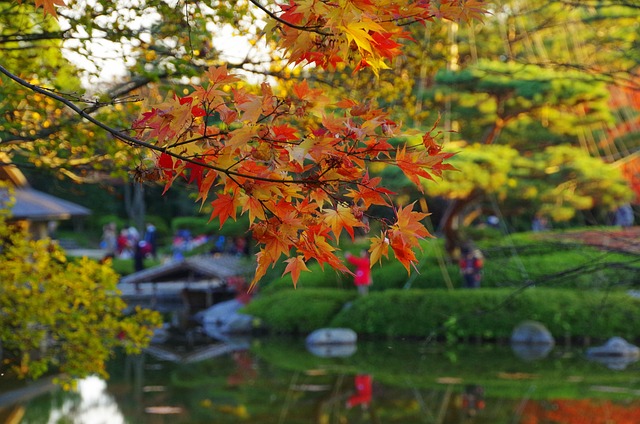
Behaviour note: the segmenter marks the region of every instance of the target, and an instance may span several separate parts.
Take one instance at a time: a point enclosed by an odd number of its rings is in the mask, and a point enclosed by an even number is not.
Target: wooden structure
[[[40,239],[49,236],[49,226],[57,221],[86,216],[91,214],[90,210],[73,202],[67,201],[31,188],[23,173],[12,163],[6,154],[0,152],[0,180],[13,189],[14,203],[10,211],[9,222],[26,227],[34,239]],[[0,187],[0,204],[7,196],[7,190]]]
[[[183,311],[190,315],[220,302],[234,298],[238,292],[233,282],[245,274],[247,270],[241,257],[230,255],[200,255],[172,261],[125,276],[120,280],[118,287],[122,294],[124,300],[131,306],[142,306],[164,312]]]

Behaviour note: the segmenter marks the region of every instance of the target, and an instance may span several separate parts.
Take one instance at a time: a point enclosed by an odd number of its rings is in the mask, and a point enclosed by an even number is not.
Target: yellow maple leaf
[[[334,209],[328,209],[323,214],[323,218],[325,223],[330,226],[337,240],[338,240],[343,229],[354,239],[354,227],[361,227],[365,225],[354,216],[349,207],[343,205],[339,205]]]
[[[377,262],[381,262],[382,256],[388,258],[389,240],[383,233],[381,236],[377,236],[370,238],[371,245],[369,249],[370,255],[370,261],[371,265]]]

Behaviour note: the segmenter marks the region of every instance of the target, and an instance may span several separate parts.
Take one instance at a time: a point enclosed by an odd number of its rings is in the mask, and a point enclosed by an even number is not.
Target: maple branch
[[[293,24],[281,18],[273,12],[269,10],[258,1],[256,0],[248,0],[253,4],[265,13],[271,18],[282,24],[291,28],[296,29],[303,31],[312,32],[326,36],[330,36],[334,34],[329,33],[319,30],[320,26],[310,27]]]
[[[128,144],[144,148],[161,153],[166,154],[176,159],[217,171],[229,176],[241,177],[253,180],[268,182],[289,184],[308,184],[309,181],[305,179],[278,179],[262,177],[254,175],[249,175],[227,169],[217,167],[207,163],[202,163],[194,159],[178,154],[172,152],[165,147],[160,147],[131,136],[106,124],[90,115],[86,110],[79,107],[76,104],[62,96],[52,91],[30,83],[7,70],[4,66],[0,65],[0,72],[15,82],[37,93],[44,95],[65,105],[78,115],[86,120],[111,134],[116,138]]]

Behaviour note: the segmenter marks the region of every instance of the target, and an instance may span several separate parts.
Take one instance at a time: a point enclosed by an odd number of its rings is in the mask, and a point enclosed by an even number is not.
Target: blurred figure
[[[157,233],[156,228],[152,223],[147,223],[145,231],[144,240],[148,245],[150,254],[154,259],[157,258]]]
[[[105,251],[105,257],[107,256],[114,257],[118,249],[116,229],[116,223],[108,223],[103,226],[103,233],[101,241],[101,246]]]
[[[464,279],[465,288],[479,288],[481,283],[482,276],[482,272],[484,265],[484,259],[481,252],[477,249],[475,249],[468,245],[464,245],[461,249],[461,256],[459,262],[460,271]]]
[[[634,215],[633,210],[630,204],[626,204],[621,206],[615,211],[614,220],[614,225],[617,225],[626,228],[633,226],[634,220]]]
[[[144,267],[145,249],[146,242],[140,241],[135,245],[133,257],[134,261],[134,268],[135,272],[143,271]]]
[[[135,246],[140,240],[140,234],[136,227],[132,225],[127,228],[127,235],[131,248],[135,248]]]
[[[486,223],[488,227],[492,228],[499,229],[500,225],[499,226],[500,222],[498,217],[494,215],[492,215],[488,217]]]
[[[537,232],[544,231],[548,229],[548,221],[546,217],[545,217],[540,213],[536,213],[532,222],[532,231]]]
[[[127,229],[122,229],[117,239],[117,257],[124,259],[130,259],[133,254],[132,247],[130,243]]]
[[[356,375],[354,379],[355,393],[348,398],[347,403],[347,408],[352,408],[360,404],[364,410],[368,408],[372,398],[372,379],[371,375],[367,374],[359,374],[361,375]]]
[[[372,280],[370,266],[370,260],[366,250],[362,250],[359,257],[355,257],[349,251],[344,255],[348,262],[356,267],[354,279],[354,283],[360,295],[368,295],[369,287],[372,283]]]
[[[485,408],[484,394],[484,390],[482,386],[476,385],[466,385],[462,397],[462,408],[465,413],[467,417],[471,417],[476,416],[479,411]]]

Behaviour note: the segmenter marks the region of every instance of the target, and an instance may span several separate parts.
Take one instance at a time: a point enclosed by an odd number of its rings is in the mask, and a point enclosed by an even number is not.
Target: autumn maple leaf
[[[417,259],[411,245],[397,232],[391,231],[389,235],[390,237],[390,245],[392,249],[397,260],[404,266],[409,274],[412,265],[415,269],[415,266]]]
[[[220,223],[220,229],[226,220],[230,217],[235,220],[236,218],[236,213],[237,205],[234,197],[225,193],[221,193],[223,194],[219,194],[215,200],[210,203],[213,208],[212,213],[210,217],[210,221],[214,219],[215,217],[219,217]]]
[[[355,217],[349,207],[343,205],[339,205],[334,209],[328,209],[323,213],[324,221],[331,227],[337,241],[338,241],[343,228],[354,240],[354,227],[361,227],[365,225]]]
[[[393,192],[385,188],[378,186],[381,181],[381,177],[369,178],[368,172],[367,172],[355,190],[350,190],[345,196],[353,198],[354,203],[358,205],[361,200],[363,203],[364,209],[368,209],[372,205],[388,205],[389,201],[382,196],[388,196],[394,193]]]
[[[309,272],[310,271],[306,265],[303,256],[295,256],[284,261],[288,264],[287,265],[282,275],[286,275],[287,273],[291,273],[293,284],[296,288],[301,271],[305,271]]]
[[[430,168],[431,163],[425,151],[409,150],[404,146],[398,148],[396,155],[397,166],[400,168],[410,181],[414,183],[418,189],[423,190],[420,181],[419,177],[421,177],[432,180],[433,178],[425,168]]]
[[[419,247],[419,240],[427,237],[431,237],[431,235],[424,225],[420,221],[425,218],[429,214],[413,211],[414,202],[404,208],[400,207],[396,212],[397,222],[393,224],[388,233],[389,237],[389,243],[393,251],[395,256],[403,265],[408,272],[410,272],[410,265],[414,266],[417,261],[413,250]]]
[[[45,15],[48,14],[52,15],[53,17],[57,17],[56,6],[65,6],[65,0],[35,0],[35,4],[36,8],[43,7],[44,13]]]
[[[403,234],[405,239],[409,240],[412,245],[418,244],[416,239],[422,239],[426,237],[430,237],[431,235],[424,225],[420,221],[430,214],[413,211],[414,202],[403,208],[401,206],[396,213],[397,221],[392,227]]]
[[[382,257],[388,257],[389,240],[383,233],[382,235],[370,238],[370,249],[369,247],[371,265],[377,262],[381,262]]]

